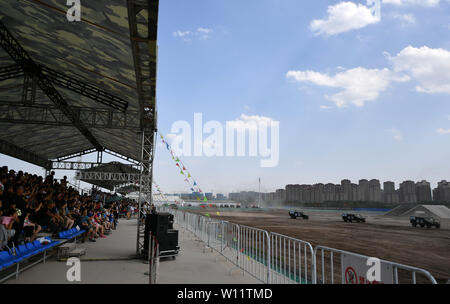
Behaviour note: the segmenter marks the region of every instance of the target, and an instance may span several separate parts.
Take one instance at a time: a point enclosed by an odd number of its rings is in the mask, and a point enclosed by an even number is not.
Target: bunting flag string
[[[175,163],[175,166],[179,168],[180,170],[180,175],[187,177],[183,180],[189,185],[189,189],[193,192],[198,194],[197,195],[196,199],[199,201],[208,202],[208,200],[206,196],[198,185],[197,182],[190,173],[185,165],[176,154],[165,139],[164,135],[160,133],[159,134],[162,142],[170,153]]]
[[[155,194],[154,192],[153,194],[154,198],[156,195],[159,195],[161,197],[162,201],[168,204],[170,203],[169,199],[168,199],[157,184],[153,181],[154,189],[158,192]],[[177,201],[174,202],[177,204],[179,204],[179,202]]]

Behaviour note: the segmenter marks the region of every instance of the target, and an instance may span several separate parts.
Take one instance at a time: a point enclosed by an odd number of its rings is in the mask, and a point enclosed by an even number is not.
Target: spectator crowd
[[[106,238],[111,231],[116,229],[120,214],[130,219],[137,210],[136,202],[126,199],[112,199],[116,196],[93,190],[91,194],[81,194],[69,184],[66,176],[60,180],[55,179],[55,171],[44,178],[35,174],[31,174],[20,171],[8,170],[8,166],[0,167],[0,250],[17,246],[26,242],[33,242],[40,233],[46,232],[57,238],[58,233],[75,227],[85,230],[83,241],[88,240],[95,243],[98,238]]]

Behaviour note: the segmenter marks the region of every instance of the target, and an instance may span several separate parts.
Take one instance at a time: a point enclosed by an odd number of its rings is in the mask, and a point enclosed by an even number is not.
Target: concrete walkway
[[[196,240],[191,233],[180,230],[179,235],[181,251],[180,255],[174,260],[170,258],[160,260],[158,270],[157,283],[166,284],[171,284],[175,283],[180,284],[259,284],[260,282],[247,274],[243,274],[242,270],[236,269],[233,265],[220,255],[209,250],[204,250],[204,243]]]
[[[10,279],[5,284],[25,284],[29,283],[60,284],[148,284],[149,279],[145,274],[148,270],[148,265],[141,260],[134,259],[136,244],[136,220],[121,219],[117,230],[113,231],[106,239],[98,239],[95,243],[87,242],[76,246],[87,249],[87,254],[81,257],[81,282],[68,282],[66,274],[70,267],[64,263],[53,258],[44,263],[39,264],[20,274],[18,279]],[[180,255],[174,260],[170,258],[161,260],[158,266],[157,283],[170,284],[174,283],[187,284],[232,284],[259,283],[258,281],[236,269],[230,274],[233,265],[216,254],[209,251],[203,252],[203,243],[196,241],[190,233],[180,231],[179,238],[181,249]]]

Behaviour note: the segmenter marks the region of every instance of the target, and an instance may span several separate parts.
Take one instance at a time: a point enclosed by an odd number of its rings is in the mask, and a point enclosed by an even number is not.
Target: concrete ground
[[[163,284],[170,284],[174,283],[185,284],[259,284],[261,282],[246,274],[236,268],[223,257],[207,249],[204,251],[204,243],[200,241],[195,240],[191,233],[180,230],[179,236],[180,240],[181,251],[180,255],[173,261],[171,258],[161,259],[158,266],[158,273],[157,282]]]
[[[136,244],[136,220],[128,220],[122,219],[117,229],[105,239],[99,239],[94,243],[89,242],[77,244],[78,247],[86,248],[87,254],[81,257],[81,282],[68,282],[66,274],[70,267],[63,261],[58,261],[54,258],[50,258],[45,264],[41,263],[20,274],[18,279],[10,279],[5,284],[30,284],[34,283],[51,284],[148,284],[149,279],[145,274],[148,270],[148,264],[144,264],[142,260],[134,259]],[[173,284],[177,283],[184,284],[232,284],[259,283],[258,281],[236,269],[230,273],[234,266],[217,255],[208,251],[204,252],[203,243],[196,241],[190,233],[180,231],[179,238],[181,249],[180,255],[175,259],[162,259],[158,265],[157,283],[166,284]]]
[[[408,218],[385,216],[381,213],[367,212],[353,212],[362,214],[367,218],[365,223],[345,223],[340,215],[346,211],[297,208],[309,215],[309,220],[298,219],[294,220],[289,217],[287,209],[274,209],[253,211],[249,210],[243,211],[239,210],[201,209],[190,211],[202,214],[209,213],[211,218],[253,227],[307,241],[314,247],[319,245],[348,251],[420,268],[427,270],[434,276],[438,283],[446,283],[450,277],[450,230],[441,229],[412,227]],[[216,215],[216,211],[220,211],[220,216]],[[419,283],[424,278],[418,278]]]

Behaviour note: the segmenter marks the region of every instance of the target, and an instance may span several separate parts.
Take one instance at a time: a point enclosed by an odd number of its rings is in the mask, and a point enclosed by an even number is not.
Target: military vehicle
[[[345,223],[346,222],[358,222],[358,223],[362,222],[366,222],[366,220],[362,215],[358,214],[352,214],[344,213],[343,215],[342,213],[342,217]]]
[[[423,228],[424,227],[431,228],[433,227],[440,228],[440,222],[435,220],[434,218],[425,218],[421,217],[411,216],[410,219],[410,221],[413,227],[419,226]]]
[[[309,216],[303,213],[304,212],[296,211],[289,211],[289,216],[290,214],[291,219],[295,219],[299,217],[307,220],[308,218],[309,220]]]

